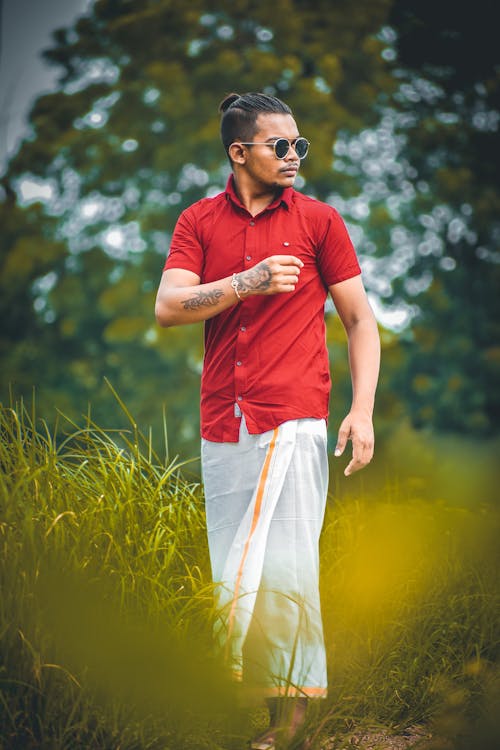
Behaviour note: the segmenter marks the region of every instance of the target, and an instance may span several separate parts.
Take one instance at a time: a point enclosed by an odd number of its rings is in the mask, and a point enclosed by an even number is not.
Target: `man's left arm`
[[[368,300],[360,275],[332,285],[328,289],[347,334],[353,397],[350,411],[341,424],[334,456],[339,456],[344,452],[348,439],[352,441],[353,453],[352,458],[344,472],[346,477],[367,465],[372,460],[374,449],[374,434],[372,418],[380,365],[380,340],[376,321]]]

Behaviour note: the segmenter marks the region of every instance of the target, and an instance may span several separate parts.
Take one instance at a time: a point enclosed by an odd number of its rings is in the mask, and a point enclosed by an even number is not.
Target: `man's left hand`
[[[363,412],[351,411],[342,422],[339,430],[337,443],[334,454],[337,457],[342,455],[346,446],[348,440],[352,440],[353,452],[352,458],[344,471],[345,477],[363,468],[371,461],[374,451],[374,433],[372,420],[370,416]]]

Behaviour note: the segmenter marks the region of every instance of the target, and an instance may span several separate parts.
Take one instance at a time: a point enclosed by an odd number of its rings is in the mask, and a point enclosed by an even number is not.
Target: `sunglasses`
[[[245,145],[249,146],[254,145],[266,145],[273,148],[276,158],[283,159],[287,156],[291,147],[292,147],[301,161],[307,155],[310,143],[305,137],[299,137],[291,142],[285,138],[279,138],[273,142],[241,142],[241,145]]]

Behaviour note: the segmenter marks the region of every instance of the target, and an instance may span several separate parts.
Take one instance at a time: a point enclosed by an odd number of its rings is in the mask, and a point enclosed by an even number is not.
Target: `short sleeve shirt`
[[[287,187],[258,215],[252,216],[239,201],[231,175],[225,191],[212,198],[204,198],[182,212],[176,225],[164,269],[183,269],[195,273],[202,283],[213,282],[248,269],[271,255],[295,255],[304,263],[294,292],[271,295],[253,295],[227,309],[205,322],[205,348],[201,387],[201,435],[208,440],[218,442],[238,442],[240,419],[243,413],[250,434],[265,432],[288,420],[309,417],[327,419],[331,383],[324,320],[324,306],[329,287],[361,273],[355,251],[343,221],[335,208]]]

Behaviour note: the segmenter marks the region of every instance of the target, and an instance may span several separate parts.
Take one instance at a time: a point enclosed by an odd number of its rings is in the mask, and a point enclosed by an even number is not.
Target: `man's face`
[[[257,129],[251,141],[271,145],[256,145],[244,147],[246,158],[243,166],[248,175],[257,183],[267,188],[285,188],[293,185],[301,162],[294,149],[290,148],[284,159],[278,159],[275,154],[272,145],[279,138],[285,138],[292,142],[300,135],[294,119],[290,114],[273,114],[259,114],[256,121]]]

